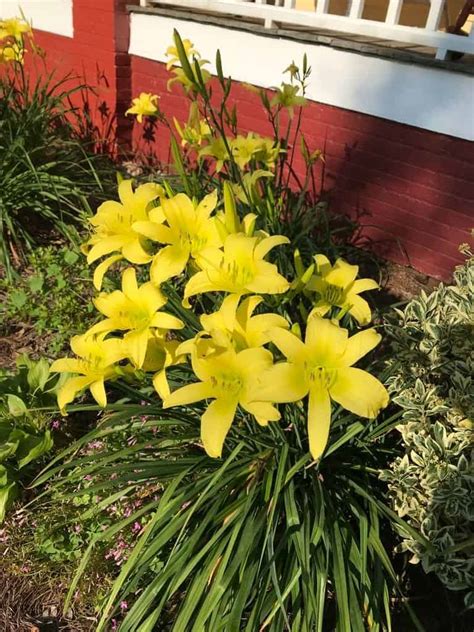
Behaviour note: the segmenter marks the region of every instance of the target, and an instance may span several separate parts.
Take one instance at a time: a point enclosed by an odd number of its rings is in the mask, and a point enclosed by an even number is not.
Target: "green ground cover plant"
[[[81,510],[73,519],[88,537],[72,543],[70,536],[55,538],[54,527],[42,539],[51,557],[81,550],[77,572],[68,592],[65,609],[98,550],[111,549],[137,524],[141,526],[100,609],[97,632],[118,621],[121,631],[156,630],[190,631],[320,630],[355,631],[391,629],[391,598],[402,593],[390,557],[396,533],[430,544],[389,507],[380,474],[394,457],[393,431],[401,414],[389,405],[385,386],[392,370],[371,353],[382,337],[370,324],[372,312],[364,294],[379,287],[373,279],[357,279],[358,267],[340,259],[356,251],[345,244],[339,229],[330,223],[313,185],[319,152],[300,140],[299,131],[309,70],[306,60],[287,69],[289,77],[271,99],[261,90],[260,96],[274,133],[272,137],[238,133],[238,112],[228,105],[233,83],[224,74],[219,53],[216,59],[218,78],[213,82],[193,44],[175,34],[174,46],[169,48],[171,81],[180,83],[191,99],[188,122],[175,121],[172,142],[175,176],[136,185],[129,179],[119,182],[119,201],[104,202],[91,220],[91,232],[82,250],[94,267],[94,285],[99,292],[113,265],[122,273],[122,289],[98,294],[93,303],[103,318],[70,342],[75,357],[57,359],[51,370],[66,375],[57,399],[62,412],[105,410],[97,427],[61,452],[35,481],[44,502],[76,504]],[[141,94],[128,112],[173,128],[160,112],[158,95]],[[306,163],[306,175],[301,181],[292,167],[298,150]],[[105,449],[89,454],[85,446],[105,442]],[[120,501],[130,508],[124,513],[110,510]],[[89,390],[95,403],[83,398]],[[420,627],[412,613],[413,628]],[[143,498],[143,490],[156,490]]]
[[[0,331],[6,334],[13,329],[27,328],[32,330],[37,338],[39,350],[53,358],[64,349],[72,333],[79,333],[87,323],[92,323],[95,317],[91,300],[93,293],[92,280],[90,270],[79,251],[70,246],[58,245],[54,246],[38,246],[28,253],[21,277],[13,284],[7,279],[0,279],[0,294],[2,301],[0,308]]]
[[[473,397],[474,354],[473,350],[474,320],[474,257],[467,249],[467,262],[454,273],[454,285],[441,285],[432,293],[413,300],[402,310],[396,310],[387,325],[393,348],[391,364],[394,371],[389,383],[395,402],[404,411],[398,427],[406,453],[396,458],[383,476],[388,481],[394,509],[425,537],[430,544],[428,548],[419,540],[408,537],[403,540],[402,548],[412,553],[412,562],[421,562],[426,573],[433,571],[450,590],[464,591],[466,607],[474,607],[474,482],[472,433],[474,416]]]
[[[37,463],[53,448],[53,442],[50,425],[51,415],[40,409],[52,408],[58,384],[57,376],[51,375],[48,362],[43,359],[36,362],[29,359],[25,356],[17,360],[17,371],[0,370],[0,524],[4,520],[6,512],[20,493],[21,486],[30,482],[39,469]]]

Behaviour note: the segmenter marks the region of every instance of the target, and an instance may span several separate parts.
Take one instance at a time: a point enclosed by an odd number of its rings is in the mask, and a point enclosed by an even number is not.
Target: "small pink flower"
[[[125,601],[121,601],[120,606],[121,610],[123,611],[128,609],[128,603]]]
[[[60,426],[60,420],[56,419],[54,419],[53,421],[52,419],[51,425],[52,429],[57,430]]]
[[[142,529],[142,525],[137,521],[133,524],[132,528],[132,532],[136,533],[141,531]]]

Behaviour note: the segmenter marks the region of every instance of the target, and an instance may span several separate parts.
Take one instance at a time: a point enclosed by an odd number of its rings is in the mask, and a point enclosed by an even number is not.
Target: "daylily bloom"
[[[15,41],[11,43],[6,45],[0,49],[0,63],[9,63],[13,61],[23,64],[24,60],[24,55],[26,51],[23,47],[18,45]]]
[[[216,172],[219,173],[223,166],[225,161],[229,159],[229,153],[227,148],[222,138],[219,137],[211,140],[208,145],[206,145],[199,150],[198,154],[198,158],[209,156],[213,157],[216,161]]]
[[[172,45],[167,48],[166,52],[166,56],[172,58],[167,62],[166,69],[169,70],[176,64],[180,62],[177,46],[172,46]],[[192,59],[192,57],[200,58],[201,56],[199,52],[194,48],[194,44],[188,39],[183,39],[182,43],[187,59]]]
[[[288,329],[289,325],[283,316],[273,313],[253,314],[256,308],[264,299],[260,296],[253,296],[247,297],[238,305],[242,297],[238,294],[232,294],[225,297],[219,310],[211,314],[203,314],[200,319],[204,332],[212,337],[216,345],[228,347],[232,346],[238,351],[248,348],[261,347],[270,341],[269,331],[276,327]],[[180,346],[181,351],[185,345],[192,341],[187,341]]]
[[[64,413],[67,404],[73,401],[78,393],[88,388],[98,405],[104,407],[108,404],[104,385],[104,381],[117,377],[115,364],[127,356],[127,352],[122,339],[114,338],[104,339],[105,334],[92,335],[88,332],[83,335],[73,337],[70,343],[71,349],[78,358],[62,358],[54,361],[50,368],[51,372],[79,374],[66,380],[59,390],[57,395],[59,408]]]
[[[281,328],[273,329],[270,333],[271,340],[289,361],[273,365],[264,377],[265,389],[259,389],[259,400],[281,403],[298,401],[308,395],[308,430],[310,451],[315,460],[320,458],[326,446],[329,434],[331,414],[331,398],[344,408],[362,417],[375,418],[381,409],[387,406],[389,399],[388,393],[380,381],[366,371],[351,366],[374,348],[381,340],[381,336],[373,329],[362,331],[349,338],[346,330],[319,316],[312,316],[307,322],[305,342],[294,334]]]
[[[108,201],[100,205],[96,214],[90,221],[95,228],[95,234],[84,244],[83,249],[87,254],[87,260],[89,264],[110,253],[115,253],[100,264],[96,269],[94,275],[94,286],[100,290],[104,274],[113,263],[123,258],[134,264],[142,264],[149,263],[152,258],[145,248],[143,236],[134,230],[133,225],[138,221],[144,221],[149,219],[149,210],[151,202],[160,196],[164,196],[164,190],[160,185],[149,183],[138,186],[134,193],[132,186],[132,180],[123,180],[118,187],[120,202]],[[159,211],[155,209],[154,220],[158,221]]]
[[[133,227],[136,231],[154,241],[159,242],[166,245],[154,256],[150,271],[150,277],[153,283],[159,285],[171,277],[177,276],[183,272],[190,258],[196,258],[203,249],[221,246],[222,242],[215,223],[215,219],[210,217],[217,204],[217,192],[215,191],[203,199],[199,204],[195,205],[187,195],[180,193],[170,199],[163,199],[161,203],[161,210],[167,224],[147,221],[136,222]]]
[[[306,99],[302,96],[297,95],[300,87],[285,83],[281,83],[281,88],[278,88],[276,93],[269,104],[272,106],[278,105],[282,107],[287,108],[290,118],[293,118],[294,114],[294,107],[304,107],[307,103]]]
[[[132,99],[132,105],[125,113],[125,115],[133,114],[137,116],[137,121],[142,124],[143,116],[154,116],[158,111],[157,103],[159,98],[159,96],[155,94],[141,92],[139,97]]]
[[[260,348],[256,349],[246,349],[237,353],[233,349],[201,358],[196,354],[192,355],[193,370],[201,382],[190,384],[178,389],[165,399],[163,404],[164,408],[187,405],[205,399],[213,399],[201,419],[201,437],[205,450],[209,456],[216,458],[221,456],[224,440],[230,428],[239,405],[245,410],[254,416],[260,425],[265,425],[270,421],[277,421],[280,417],[278,410],[268,402],[259,402],[255,376],[263,374],[272,364],[272,355],[267,349]]]
[[[8,19],[0,20],[0,39],[3,39],[7,37],[12,37],[18,41],[22,39],[23,34],[27,33],[31,33],[32,29],[30,24],[21,19],[17,18],[10,18]]]
[[[157,328],[165,330],[172,329],[180,329],[184,326],[181,320],[165,312],[159,311],[168,300],[153,283],[148,282],[138,287],[135,269],[129,268],[122,273],[122,290],[117,290],[108,294],[102,293],[93,301],[98,310],[108,318],[98,323],[91,328],[90,333],[107,333],[119,330],[127,330],[123,340],[129,356],[136,367],[140,368],[144,363],[151,331]]]
[[[343,314],[347,312],[353,316],[361,326],[369,323],[371,319],[371,311],[367,302],[358,295],[362,292],[380,288],[375,280],[367,278],[356,280],[358,272],[358,266],[349,264],[342,259],[338,259],[332,267],[328,258],[322,254],[314,257],[317,267],[316,273],[308,282],[306,289],[318,292],[320,299],[315,303],[312,313],[323,316],[329,312],[332,307],[340,307]]]
[[[205,120],[200,118],[197,101],[193,101],[191,104],[187,123],[182,127],[179,123],[176,118],[172,118],[176,129],[181,138],[181,145],[185,146],[188,144],[192,147],[196,148],[200,146],[203,140],[211,135],[211,130],[208,124]]]
[[[194,275],[187,283],[184,294],[184,304],[187,304],[189,298],[200,293],[220,291],[242,294],[256,293],[261,294],[276,294],[283,293],[289,288],[289,283],[278,271],[276,266],[263,259],[273,247],[290,242],[287,237],[279,235],[268,237],[250,237],[241,233],[229,235],[225,240],[223,249],[208,249],[200,254],[196,259],[202,270]]]
[[[235,139],[232,139],[230,145],[233,157],[238,166],[242,169],[253,159],[263,162],[269,166],[273,166],[280,150],[279,145],[275,147],[273,139],[261,137],[253,133],[249,133],[246,137],[239,134]]]
[[[149,339],[145,358],[142,369],[147,372],[154,372],[152,380],[155,390],[162,399],[170,395],[170,390],[166,374],[166,369],[171,366],[185,361],[185,356],[179,352],[178,348],[180,344],[178,340],[168,340],[165,335],[161,334],[158,330],[154,330]]]

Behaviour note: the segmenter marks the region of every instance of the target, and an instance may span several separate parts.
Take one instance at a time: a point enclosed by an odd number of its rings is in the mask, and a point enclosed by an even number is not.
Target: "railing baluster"
[[[403,4],[403,0],[390,0],[385,21],[386,24],[397,25],[399,21],[402,8]]]
[[[329,10],[329,0],[317,0],[317,2],[316,13],[323,14],[327,14]]]
[[[349,12],[348,14],[350,18],[354,19],[358,19],[362,18],[363,9],[364,9],[365,0],[351,0]]]
[[[435,31],[439,30],[439,28],[445,3],[445,0],[431,0],[431,4],[425,28],[428,30]]]
[[[439,28],[447,0],[417,0],[430,3],[429,15],[425,26],[407,26],[398,24],[404,0],[388,0],[388,9],[384,22],[376,22],[370,19],[361,19],[364,11],[365,0],[347,0],[347,16],[330,14],[330,0],[314,0],[300,3],[296,0],[147,0],[139,0],[141,4],[147,6],[160,5],[202,10],[220,14],[233,14],[264,21],[265,27],[270,28],[281,23],[286,24],[293,24],[310,29],[322,29],[335,32],[352,33],[357,36],[371,37],[397,41],[413,45],[435,48],[437,59],[444,59],[449,51],[474,54],[474,27],[469,38],[441,31]],[[298,10],[304,6],[307,10]]]

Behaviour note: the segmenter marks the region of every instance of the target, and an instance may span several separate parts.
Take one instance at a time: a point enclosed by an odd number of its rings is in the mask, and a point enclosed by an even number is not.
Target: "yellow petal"
[[[307,350],[304,343],[294,334],[282,328],[279,327],[269,330],[268,335],[271,342],[273,342],[285,357],[292,362],[303,363],[307,356]]]
[[[305,341],[314,364],[328,367],[337,366],[340,358],[346,350],[348,335],[347,330],[334,324],[330,320],[314,315],[307,322]]]
[[[208,219],[212,212],[215,208],[217,204],[217,190],[214,190],[213,192],[205,196],[198,206],[196,210],[197,216],[199,220],[204,220]]]
[[[234,418],[237,406],[237,401],[233,400],[217,399],[210,404],[201,419],[201,437],[206,453],[213,458],[219,458],[222,453],[223,444]]]
[[[89,265],[94,262],[101,257],[114,251],[121,250],[122,247],[125,241],[125,237],[122,235],[113,235],[113,236],[102,239],[92,247],[87,256],[87,261]]]
[[[267,402],[240,402],[243,408],[254,416],[259,424],[263,426],[267,425],[269,421],[277,421],[282,417],[278,410],[271,403]]]
[[[101,289],[104,277],[109,268],[116,262],[124,258],[120,255],[112,255],[99,264],[94,271],[93,278],[93,283],[95,288],[99,291]]]
[[[308,432],[310,453],[314,459],[319,459],[323,453],[328,441],[331,416],[331,407],[330,398],[327,389],[321,386],[312,386],[309,393],[308,406]]]
[[[151,240],[154,241],[165,244],[171,244],[174,240],[171,229],[167,226],[151,221],[140,221],[134,223],[132,226],[133,230]]]
[[[159,328],[164,329],[181,329],[184,327],[184,323],[181,320],[174,316],[163,312],[157,312],[153,318],[150,326]]]
[[[342,259],[340,257],[336,262],[332,270],[325,276],[325,280],[329,283],[344,288],[351,284],[355,279],[358,273],[358,266],[354,265],[351,265]]]
[[[254,251],[255,257],[263,259],[268,252],[275,247],[279,245],[290,243],[290,241],[287,237],[280,235],[275,235],[264,239],[257,244]]]
[[[264,401],[278,403],[285,403],[298,401],[305,397],[308,392],[309,386],[302,369],[297,365],[283,362],[275,365],[270,368],[261,376],[254,390],[255,401]]]
[[[185,288],[184,297],[184,301],[185,301],[192,296],[203,293],[211,291],[223,291],[222,286],[218,283],[216,284],[210,280],[206,272],[202,271],[192,276],[188,282]]]
[[[54,361],[50,368],[50,372],[78,373],[83,373],[84,365],[82,361],[77,359],[71,358],[62,358]]]
[[[280,274],[278,272],[276,265],[263,261],[259,261],[256,266],[256,271],[254,279],[250,282],[246,284],[246,290],[260,294],[278,294],[286,292],[289,288],[289,282]]]
[[[136,272],[134,268],[128,267],[122,274],[122,292],[129,298],[133,300],[137,299],[138,286],[136,278]]]
[[[187,405],[208,398],[213,397],[213,389],[209,383],[200,382],[189,384],[176,390],[163,401],[163,408],[168,408],[170,407]]]
[[[346,349],[340,360],[340,367],[349,367],[356,363],[357,361],[368,353],[379,344],[382,338],[380,334],[377,333],[375,329],[371,328],[358,333],[348,339]]]
[[[350,291],[350,293],[358,294],[362,292],[368,291],[370,290],[379,289],[379,284],[375,280],[367,278],[363,278],[365,279],[360,279],[355,281]]]
[[[332,398],[344,408],[352,412],[357,415],[368,418],[375,418],[381,409],[385,408],[388,404],[389,398],[387,391],[381,382],[369,373],[360,369],[354,368],[346,368],[337,370],[336,379],[333,384],[329,387],[329,392]]]
[[[316,264],[317,268],[317,274],[323,277],[330,271],[332,267],[330,261],[325,255],[319,254],[314,256],[314,260]]]
[[[107,404],[107,400],[104,383],[104,379],[98,380],[92,383],[89,388],[92,395],[95,400],[100,407],[105,408]]]
[[[128,355],[137,368],[141,368],[144,362],[148,345],[149,333],[148,328],[143,330],[133,331],[128,332],[124,337],[124,343],[128,351]]]
[[[186,229],[195,224],[196,218],[196,212],[193,204],[190,198],[185,193],[180,193],[169,199],[162,199],[162,210],[171,228],[176,229]]]
[[[248,346],[253,347],[257,347],[266,344],[270,341],[269,331],[274,328],[280,328],[289,329],[289,324],[285,318],[277,314],[270,313],[268,314],[260,314],[249,319],[246,330],[246,337]]]
[[[370,323],[372,316],[371,312],[370,307],[366,300],[359,296],[354,294],[350,294],[347,298],[347,303],[351,305],[349,312],[355,319],[360,325],[366,325]]]
[[[156,254],[150,268],[150,278],[154,284],[159,285],[171,278],[180,275],[185,269],[189,256],[189,252],[176,246],[166,246]]]
[[[122,254],[125,259],[132,263],[139,265],[147,264],[152,260],[152,256],[147,253],[141,245],[138,235],[137,238],[129,241],[123,245],[122,250]]]
[[[82,391],[85,388],[91,383],[91,379],[87,377],[72,377],[65,382],[59,390],[57,395],[59,410],[63,411],[67,405],[74,400],[78,392]]]
[[[170,396],[170,390],[166,375],[166,371],[163,369],[155,374],[153,378],[153,385],[156,391],[162,400]]]
[[[327,301],[321,300],[316,303],[308,316],[308,321],[314,316],[324,317],[330,310],[331,309],[331,305],[326,302]]]
[[[121,203],[125,206],[129,205],[133,205],[134,200],[133,187],[132,188],[133,183],[133,179],[126,179],[121,182],[118,187],[118,192]]]

